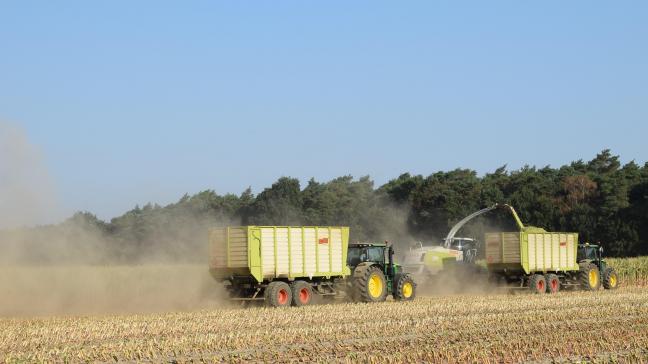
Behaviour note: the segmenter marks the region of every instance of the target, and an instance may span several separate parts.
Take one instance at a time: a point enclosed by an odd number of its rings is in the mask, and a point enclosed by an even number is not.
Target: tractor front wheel
[[[395,289],[393,295],[394,299],[398,301],[410,301],[415,298],[416,290],[416,284],[410,274],[400,274],[395,277],[394,284]]]
[[[546,289],[546,281],[544,276],[540,274],[535,274],[530,277],[529,282],[529,287],[531,291],[538,294],[545,293]]]
[[[353,295],[356,301],[365,302],[380,302],[385,301],[387,294],[387,286],[385,276],[379,267],[375,266],[362,266],[355,269],[353,277]]]
[[[266,288],[264,295],[266,304],[272,307],[286,307],[291,305],[292,299],[292,293],[290,287],[287,283],[279,281],[275,281],[270,283]]]
[[[581,263],[579,271],[580,279],[580,284],[582,289],[591,291],[598,290],[600,287],[601,282],[599,270],[597,266],[591,263]]]
[[[618,286],[618,277],[616,272],[613,267],[612,269],[611,267],[605,269],[603,275],[603,287],[606,289],[611,289],[609,290],[616,289]]]

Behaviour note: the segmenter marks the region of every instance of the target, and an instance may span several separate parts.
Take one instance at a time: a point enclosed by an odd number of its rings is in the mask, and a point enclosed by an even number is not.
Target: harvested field
[[[451,362],[539,362],[587,360],[633,362],[648,361],[648,289],[644,287],[623,287],[616,291],[567,292],[554,295],[508,294],[419,297],[416,301],[403,303],[390,301],[382,304],[334,304],[285,309],[253,308],[222,308],[190,312],[156,313],[133,315],[51,317],[47,318],[0,318],[0,350],[6,362],[43,361],[122,361],[151,362],[178,361],[289,362],[293,361],[388,362],[444,361]]]

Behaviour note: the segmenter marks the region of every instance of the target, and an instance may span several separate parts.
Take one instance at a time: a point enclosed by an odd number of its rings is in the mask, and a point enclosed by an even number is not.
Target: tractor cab
[[[351,243],[348,248],[347,259],[347,264],[352,270],[361,263],[366,262],[371,262],[380,265],[384,270],[386,261],[385,257],[386,253],[393,255],[393,250],[391,247],[387,247],[387,243]]]
[[[578,244],[577,259],[578,263],[585,262],[589,262],[596,265],[601,272],[605,270],[606,266],[605,260],[602,258],[603,248],[599,245],[586,243],[584,244]]]

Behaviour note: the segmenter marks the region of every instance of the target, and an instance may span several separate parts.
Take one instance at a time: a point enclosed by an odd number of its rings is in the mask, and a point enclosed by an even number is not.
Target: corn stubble
[[[218,361],[246,362],[250,361],[389,362],[434,361],[461,362],[508,362],[560,360],[631,361],[648,361],[648,288],[624,287],[616,291],[584,292],[566,292],[555,295],[497,294],[482,296],[421,297],[412,302],[401,303],[391,301],[381,304],[334,304],[285,309],[253,308],[232,308],[192,312],[161,314],[11,319],[0,319],[0,350],[6,362],[60,361],[148,361],[153,362],[170,361],[185,362]]]

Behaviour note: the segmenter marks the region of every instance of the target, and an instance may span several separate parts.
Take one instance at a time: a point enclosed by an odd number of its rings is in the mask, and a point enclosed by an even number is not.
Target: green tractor
[[[394,249],[386,243],[357,243],[348,245],[347,264],[353,273],[348,288],[350,297],[357,302],[378,302],[385,301],[386,297],[391,294],[395,300],[402,301],[414,300],[416,292],[416,284],[411,276],[403,271],[401,266],[394,263]]]
[[[602,257],[603,253],[603,248],[599,245],[586,243],[578,245],[577,258],[579,265],[579,277],[581,288],[587,290],[598,290],[602,284],[605,289],[615,289],[618,285],[618,277],[614,268],[608,266],[606,262]]]

